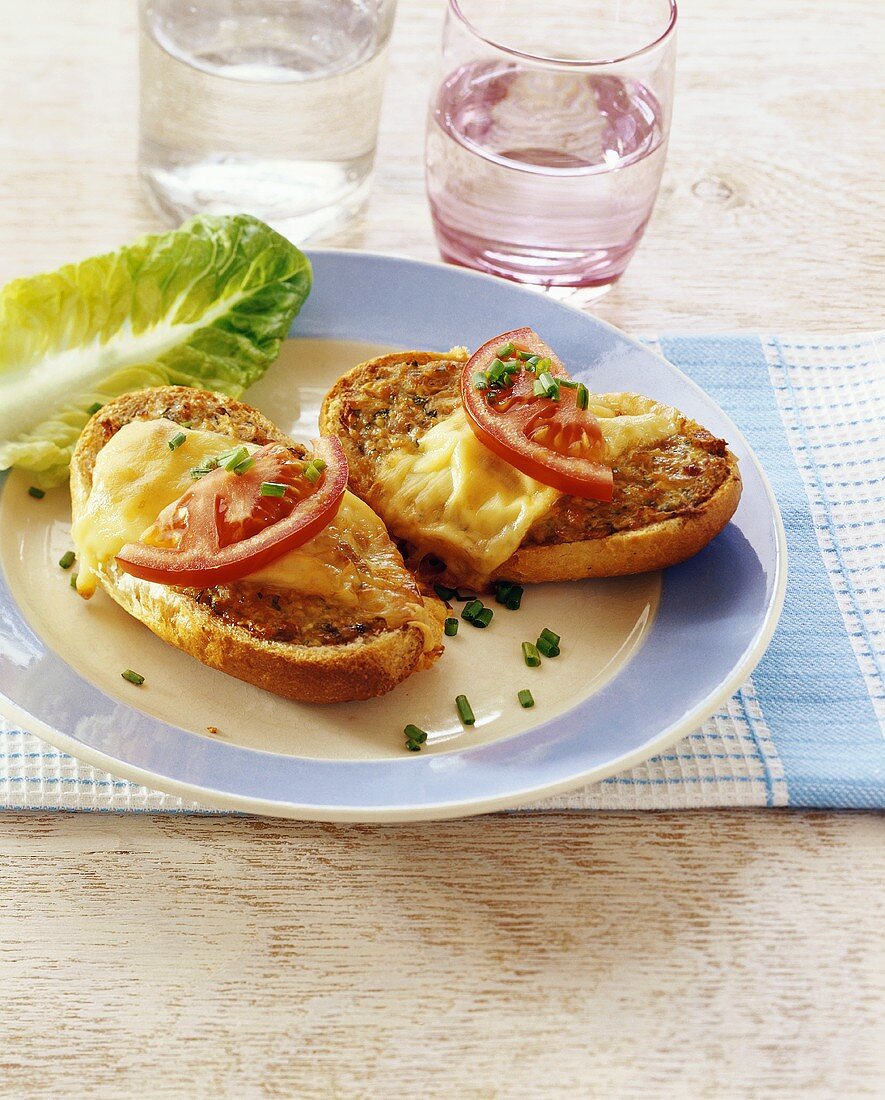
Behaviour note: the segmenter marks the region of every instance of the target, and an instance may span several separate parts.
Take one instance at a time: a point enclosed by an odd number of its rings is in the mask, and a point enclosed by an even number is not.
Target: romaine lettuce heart
[[[71,454],[92,407],[133,389],[172,384],[195,386],[238,396],[261,376],[278,355],[280,344],[311,289],[311,270],[307,258],[292,244],[254,217],[239,215],[228,217],[199,216],[167,234],[145,236],[116,252],[88,259],[45,274],[14,280],[0,291],[0,471],[14,465],[31,471],[37,484],[48,488],[67,477]]]

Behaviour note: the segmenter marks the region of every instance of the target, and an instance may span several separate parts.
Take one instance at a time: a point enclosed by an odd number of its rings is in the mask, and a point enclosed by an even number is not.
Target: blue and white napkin
[[[885,345],[885,333],[851,337],[751,336],[675,336],[647,342],[699,383],[740,425],[768,474],[781,507],[789,545],[790,573],[783,615],[767,653],[749,681],[712,718],[665,753],[622,774],[526,808],[551,810],[650,809],[737,806],[885,808]],[[75,760],[26,732],[0,723],[0,807],[135,812],[212,810],[116,778]]]

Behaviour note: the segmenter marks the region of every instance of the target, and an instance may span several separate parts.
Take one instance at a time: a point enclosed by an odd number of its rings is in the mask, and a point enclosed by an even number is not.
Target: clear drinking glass
[[[623,272],[648,223],[660,183],[670,127],[675,55],[676,0],[503,0],[449,0],[442,38],[442,66],[431,97],[426,144],[426,183],[435,232],[443,259],[535,285],[563,296],[593,299],[610,287]]]
[[[249,212],[259,216],[297,242],[337,226],[357,212],[369,194],[388,45],[397,0],[144,0],[140,0],[140,173],[150,197],[163,213],[175,221],[199,212],[220,213]]]

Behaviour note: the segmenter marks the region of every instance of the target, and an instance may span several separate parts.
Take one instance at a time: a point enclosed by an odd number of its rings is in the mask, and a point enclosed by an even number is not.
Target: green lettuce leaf
[[[14,465],[33,472],[35,483],[45,487],[60,483],[68,475],[71,453],[93,407],[128,391],[167,384],[196,386],[237,396],[261,376],[278,355],[280,345],[309,292],[312,278],[308,260],[296,247],[254,217],[240,215],[228,217],[198,216],[169,234],[145,236],[114,253],[94,257],[47,274],[15,280],[0,290],[0,471]]]

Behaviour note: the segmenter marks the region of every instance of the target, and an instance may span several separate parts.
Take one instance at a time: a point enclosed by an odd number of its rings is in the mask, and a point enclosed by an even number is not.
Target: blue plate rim
[[[686,712],[636,748],[551,782],[532,783],[497,793],[441,801],[363,805],[335,805],[262,797],[191,783],[125,762],[57,729],[0,694],[0,716],[40,736],[63,751],[98,768],[140,784],[218,809],[321,821],[360,822],[387,822],[444,819],[505,809],[603,779],[647,760],[693,729],[710,715],[746,681],[765,651],[781,614],[787,582],[787,549],[783,522],[770,482],[742,432],[703,389],[677,367],[610,324],[565,302],[550,303],[578,316],[662,363],[668,372],[703,403],[714,407],[729,430],[729,445],[740,444],[763,490],[774,532],[773,578],[765,611],[752,636],[726,675]],[[359,263],[376,262],[442,272],[457,279],[474,280],[484,286],[537,298],[542,296],[532,289],[505,283],[484,273],[390,254],[348,249],[319,248],[306,250],[313,263],[350,257]],[[402,768],[424,762],[426,766],[453,756],[467,757],[508,745],[509,739],[443,754],[384,761],[385,767]],[[563,725],[566,719],[587,705],[587,700],[571,711],[517,736],[523,738],[534,732]],[[365,768],[369,762],[338,762],[340,768]],[[296,321],[293,335],[303,335]],[[308,767],[313,761],[301,760]]]

